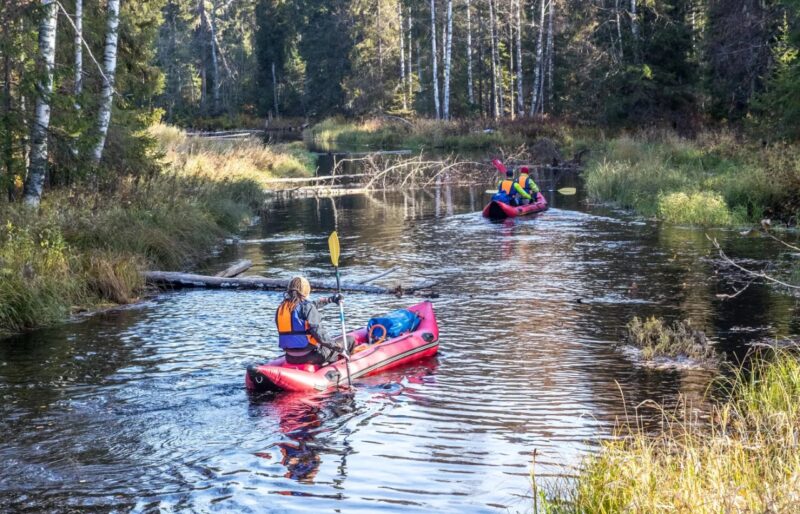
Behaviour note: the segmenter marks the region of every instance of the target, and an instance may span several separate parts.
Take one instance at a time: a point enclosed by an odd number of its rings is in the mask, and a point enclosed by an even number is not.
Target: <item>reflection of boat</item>
[[[407,308],[419,316],[421,320],[418,327],[413,331],[377,344],[368,344],[368,335],[366,327],[350,333],[355,339],[356,348],[349,364],[350,376],[356,378],[376,374],[388,369],[437,354],[438,348],[438,327],[431,302],[424,302]],[[266,363],[248,366],[245,378],[246,388],[256,391],[270,391],[283,390],[292,391],[323,390],[337,386],[346,379],[347,369],[343,359],[322,367],[310,364],[293,365],[286,363],[284,356]]]
[[[483,217],[498,219],[509,218],[531,214],[543,211],[548,208],[548,203],[543,194],[539,194],[537,202],[519,206],[513,206],[497,201],[491,201],[483,210]]]

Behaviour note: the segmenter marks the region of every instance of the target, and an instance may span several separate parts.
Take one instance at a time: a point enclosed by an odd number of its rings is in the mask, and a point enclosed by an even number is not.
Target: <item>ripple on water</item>
[[[538,450],[537,475],[551,476],[567,472],[610,433],[623,412],[621,392],[633,406],[646,398],[671,401],[681,392],[701,401],[707,377],[691,373],[642,370],[613,348],[620,326],[632,315],[692,316],[701,326],[721,329],[722,339],[793,331],[791,307],[764,290],[747,291],[742,297],[761,330],[750,332],[741,311],[715,300],[716,287],[705,239],[687,230],[671,231],[651,224],[580,212],[569,202],[536,217],[494,224],[479,216],[480,196],[466,189],[439,189],[417,194],[338,198],[336,218],[330,200],[282,202],[243,237],[248,244],[226,246],[211,270],[244,256],[254,261],[253,272],[285,277],[298,271],[317,277],[330,277],[327,235],[338,222],[344,278],[359,281],[395,265],[400,271],[377,282],[440,280],[436,309],[442,331],[439,357],[359,381],[354,393],[248,397],[242,383],[246,364],[276,356],[273,312],[282,295],[276,292],[183,291],[164,295],[138,309],[124,310],[8,340],[0,344],[0,465],[6,472],[0,474],[0,503],[12,509],[56,512],[64,509],[205,512],[324,511],[501,512],[530,510],[528,471],[531,451]],[[352,294],[345,300],[349,326],[362,325],[370,317],[417,300]],[[337,311],[323,310],[327,324],[336,325]]]

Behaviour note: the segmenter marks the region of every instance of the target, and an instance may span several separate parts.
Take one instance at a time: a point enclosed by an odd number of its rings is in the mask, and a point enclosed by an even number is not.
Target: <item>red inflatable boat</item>
[[[420,317],[420,323],[415,330],[376,344],[369,344],[367,329],[363,328],[347,334],[355,338],[355,347],[349,364],[351,379],[379,373],[390,368],[406,364],[415,360],[435,355],[438,350],[438,327],[431,302],[424,302],[407,308]],[[284,356],[266,363],[249,365],[246,372],[245,383],[248,390],[259,392],[270,391],[305,391],[316,390],[320,391],[347,384],[347,374],[344,358],[322,367],[310,364],[293,365],[286,363]]]
[[[543,195],[539,193],[537,202],[519,206],[512,206],[502,202],[492,201],[483,209],[483,216],[488,218],[499,219],[531,214],[543,211],[547,209],[548,205],[547,201]]]

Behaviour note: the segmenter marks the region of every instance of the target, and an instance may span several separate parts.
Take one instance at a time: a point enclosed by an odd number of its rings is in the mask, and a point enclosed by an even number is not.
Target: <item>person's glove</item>
[[[339,294],[337,294],[330,297],[328,298],[329,302],[333,303],[340,304],[343,299],[343,295]]]

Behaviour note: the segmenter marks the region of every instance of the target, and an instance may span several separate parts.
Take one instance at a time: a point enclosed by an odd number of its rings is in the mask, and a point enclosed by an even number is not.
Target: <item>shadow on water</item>
[[[702,409],[710,373],[643,369],[613,347],[623,326],[633,315],[689,318],[717,337],[722,350],[740,352],[754,339],[800,333],[800,311],[795,300],[755,284],[734,300],[722,301],[715,294],[730,291],[731,284],[715,271],[712,250],[702,232],[633,219],[621,213],[583,207],[580,197],[546,193],[554,208],[537,216],[495,224],[481,218],[485,189],[442,186],[423,191],[325,199],[278,200],[260,223],[247,230],[240,245],[226,246],[205,268],[215,272],[239,257],[253,260],[251,273],[285,278],[299,272],[315,278],[331,278],[326,236],[336,227],[341,238],[343,279],[357,282],[396,265],[399,271],[378,281],[382,285],[433,279],[440,281],[435,307],[440,327],[440,354],[436,359],[359,381],[353,393],[337,392],[321,397],[249,397],[243,386],[245,365],[277,356],[274,316],[280,292],[183,291],[163,295],[140,306],[0,341],[0,505],[10,510],[51,511],[314,511],[528,511],[528,456],[536,448],[540,476],[556,475],[596,448],[625,414],[621,393],[632,406],[648,398],[672,404],[683,394]],[[352,294],[346,301],[348,327],[361,326],[372,316],[409,305],[416,299]],[[761,263],[782,251],[768,240],[741,238],[733,231],[716,231],[726,252]],[[335,327],[338,312],[323,308],[325,322]]]

